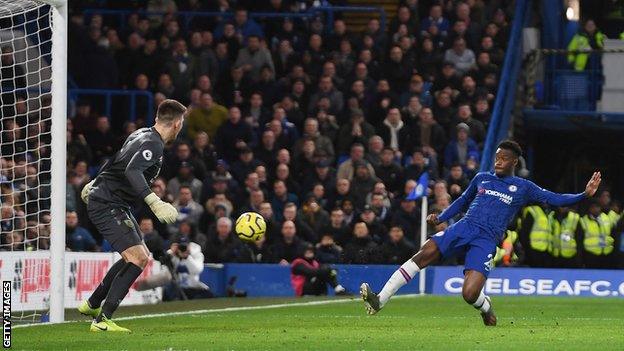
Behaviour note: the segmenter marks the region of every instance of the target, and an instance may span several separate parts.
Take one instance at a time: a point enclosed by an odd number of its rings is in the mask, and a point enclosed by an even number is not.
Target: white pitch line
[[[208,309],[174,312],[158,313],[114,318],[115,321],[131,320],[149,318],[153,318],[186,315],[203,314],[227,312],[245,311],[258,310],[273,309],[290,307],[311,306],[359,301],[359,298],[355,298],[351,299],[339,299],[316,301],[274,304],[255,306],[250,306],[232,307],[213,309]],[[44,323],[33,323],[29,324],[16,325],[12,328],[21,328],[39,326],[51,326],[56,324]],[[418,294],[405,294],[396,296],[393,298],[404,298],[422,296]],[[85,321],[65,321],[57,324],[62,324],[79,322],[83,322]]]

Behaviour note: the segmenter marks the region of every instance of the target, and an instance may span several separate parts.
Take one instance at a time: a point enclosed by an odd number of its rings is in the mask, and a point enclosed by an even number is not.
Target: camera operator
[[[137,291],[146,290],[162,286],[164,287],[163,296],[163,300],[191,299],[206,298],[214,297],[208,286],[200,281],[200,275],[204,268],[204,257],[200,245],[190,241],[186,236],[179,236],[174,241],[167,252],[163,254],[160,261],[168,269],[163,272],[139,281],[137,285]]]

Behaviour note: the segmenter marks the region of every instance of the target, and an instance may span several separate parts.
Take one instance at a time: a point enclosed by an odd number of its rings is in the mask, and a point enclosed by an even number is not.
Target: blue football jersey
[[[482,228],[486,235],[490,235],[495,239],[500,240],[508,225],[518,211],[529,202],[544,203],[555,206],[565,206],[573,204],[585,198],[584,193],[574,194],[557,194],[542,188],[530,181],[516,176],[499,177],[492,172],[482,172],[475,175],[469,186],[460,197],[455,200],[451,205],[440,214],[439,219],[442,223],[468,208],[463,220]]]

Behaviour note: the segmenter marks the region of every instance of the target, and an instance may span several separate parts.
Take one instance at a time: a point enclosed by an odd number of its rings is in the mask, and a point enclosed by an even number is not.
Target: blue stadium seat
[[[589,72],[584,72],[567,71],[558,73],[555,79],[555,88],[558,104],[562,110],[588,111],[592,110],[594,101],[591,101],[589,90]]]

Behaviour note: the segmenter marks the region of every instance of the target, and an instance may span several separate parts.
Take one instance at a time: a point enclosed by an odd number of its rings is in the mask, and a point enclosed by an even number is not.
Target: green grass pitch
[[[382,312],[375,316],[366,316],[360,299],[326,303],[272,308],[222,310],[226,308],[323,301],[328,299],[222,299],[168,303],[151,306],[121,307],[115,317],[199,310],[214,310],[210,312],[121,320],[117,323],[133,330],[133,334],[92,333],[86,320],[58,325],[44,325],[13,329],[13,349],[18,350],[506,350],[624,350],[624,301],[619,299],[532,297],[494,297],[493,302],[498,318],[498,327],[484,327],[477,311],[463,302],[460,297],[414,296],[393,299]],[[68,312],[68,319],[79,318],[72,312]]]

